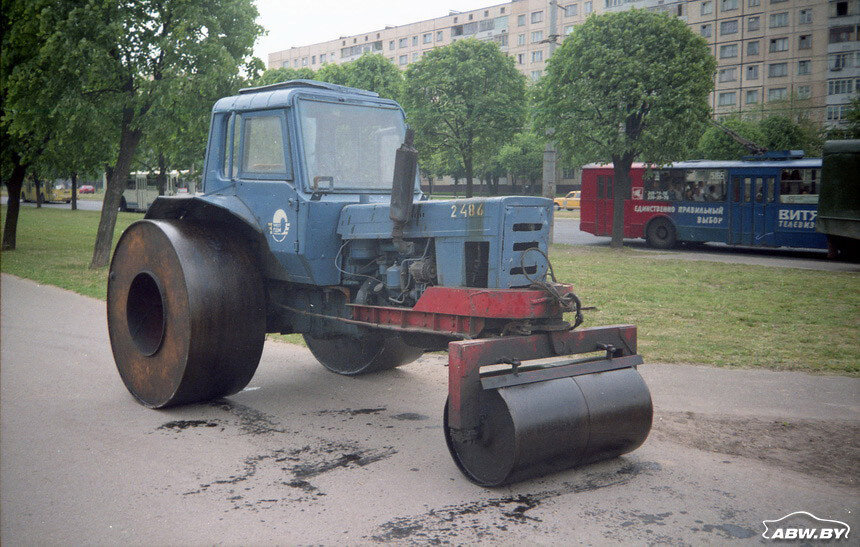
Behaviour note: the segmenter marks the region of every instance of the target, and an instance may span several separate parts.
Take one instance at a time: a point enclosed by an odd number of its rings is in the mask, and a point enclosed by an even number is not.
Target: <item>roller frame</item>
[[[454,434],[464,441],[477,438],[480,434],[480,394],[482,390],[618,369],[637,366],[642,363],[642,358],[636,354],[637,331],[634,325],[615,325],[610,326],[542,333],[525,336],[515,336],[451,342],[449,346],[449,383],[448,422]],[[606,357],[577,360],[568,359],[542,368],[517,370],[516,365],[508,371],[481,373],[481,367],[565,355],[583,354],[593,352],[606,352]]]

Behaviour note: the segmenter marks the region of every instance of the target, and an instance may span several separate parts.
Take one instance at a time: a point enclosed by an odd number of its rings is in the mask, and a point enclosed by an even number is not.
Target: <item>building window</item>
[[[737,69],[734,67],[728,68],[720,69],[718,75],[718,82],[727,82],[736,81],[736,75]]]
[[[542,11],[538,11],[536,12],[532,12],[531,15],[530,20],[532,24],[542,23],[543,19],[543,13]]]
[[[327,54],[323,53],[324,54],[320,54],[320,62],[321,64],[325,64],[327,61]]]
[[[303,58],[302,59],[302,66],[305,67],[308,65],[308,59],[309,58],[305,57]]]
[[[784,63],[775,63],[769,64],[768,69],[768,77],[770,78],[788,76],[788,67],[787,63],[783,62]]]
[[[811,98],[811,85],[801,85],[797,87],[797,95],[799,99],[807,99]]]
[[[313,55],[311,59],[311,64],[314,65],[316,64],[316,55]]]
[[[849,105],[835,105],[827,107],[827,121],[839,121],[845,119],[847,114]]]
[[[406,65],[408,60],[408,59],[407,55],[403,54],[405,55],[400,55],[398,61],[399,65]]]
[[[748,26],[747,31],[758,31],[760,28],[760,16],[748,17]]]
[[[412,46],[417,46],[418,44],[418,36],[413,36],[412,39]]]
[[[724,45],[720,47],[720,58],[732,58],[738,56],[738,44],[727,44],[729,45]]]
[[[838,71],[852,66],[850,53],[834,53],[829,55],[828,62],[829,69],[833,71]]]
[[[772,4],[781,3],[786,1],[788,0],[770,0],[771,5]]]
[[[706,0],[701,3],[700,14],[703,15],[707,15],[713,13],[713,4],[712,0]]]
[[[506,34],[501,34],[495,37],[494,36],[494,41],[499,44],[500,47],[507,47],[508,45],[508,35]]]
[[[538,62],[542,62],[543,60],[543,53],[542,49],[537,51],[533,51],[531,54],[531,59],[532,63]]]
[[[295,60],[294,58],[293,65],[294,67],[298,67],[299,63],[299,59],[297,57]]]
[[[422,40],[424,44],[428,44],[432,42],[432,33],[426,33],[422,35]]]
[[[811,60],[800,60],[798,62],[797,75],[807,75],[811,74]]]
[[[408,45],[408,38],[400,38],[398,43],[398,47],[401,48],[407,47]]]
[[[812,46],[812,35],[800,35],[798,43],[798,49],[802,50],[805,49],[810,49]]]
[[[522,15],[518,15],[517,22],[518,26],[525,26],[526,22],[526,15],[524,14],[520,14]]]
[[[848,15],[848,1],[841,1],[830,4],[834,6],[831,10],[832,16],[837,17],[843,17]]]
[[[760,41],[752,41],[747,43],[747,56],[757,56],[760,51]]]
[[[771,14],[769,20],[769,28],[779,28],[788,26],[789,23],[788,18],[788,12],[783,12],[779,13]]]
[[[828,95],[847,94],[853,93],[854,91],[858,89],[856,80],[852,78],[845,79],[828,80]]]
[[[760,6],[760,0],[748,0],[748,7],[755,7]]]
[[[524,64],[524,59],[525,57],[523,53],[519,53],[521,54],[517,54],[517,63],[521,65]]]
[[[394,50],[395,48],[395,41],[391,40],[390,42],[389,40],[389,50]]]
[[[564,34],[567,35],[571,34],[572,33],[574,29],[574,25],[568,25],[564,27]]]
[[[531,42],[534,43],[538,43],[542,41],[543,39],[543,31],[533,31],[531,34]]]
[[[711,37],[712,33],[712,25],[710,24],[703,24],[705,25],[701,25],[700,32],[702,37]]]
[[[738,20],[730,20],[728,21],[724,21],[720,23],[720,35],[734,34],[738,32]]]
[[[587,15],[593,12],[593,6],[591,1],[587,1],[584,5],[584,13]]]
[[[813,20],[813,14],[812,9],[801,9],[799,11],[798,24],[811,24]]]
[[[736,104],[736,92],[720,92],[718,98],[718,106],[730,106]]]
[[[443,31],[437,31],[436,36],[436,41],[439,42],[443,41],[444,37],[444,35]]]
[[[570,17],[578,15],[578,5],[576,4],[570,4],[564,8],[565,13],[565,17]]]
[[[755,89],[755,90],[746,90],[746,96],[745,100],[746,104],[755,104],[759,102],[759,90]]]
[[[768,90],[768,101],[772,101],[783,100],[787,98],[788,94],[787,88],[783,87],[778,88],[772,88]]]
[[[783,37],[781,38],[775,38],[770,40],[769,51],[772,53],[777,52],[788,51],[788,37]]]
[[[531,80],[536,81],[540,79],[542,75],[542,71],[538,70],[536,70],[531,72]]]
[[[751,65],[747,67],[747,74],[746,76],[747,80],[758,80],[759,76],[759,65]]]
[[[523,32],[523,34],[519,34],[517,38],[517,45],[520,46],[525,45],[526,41],[526,36]]]
[[[855,32],[855,26],[847,26],[831,27],[829,33],[829,43],[840,43],[854,40]]]
[[[721,0],[721,10],[722,12],[734,10],[738,8],[738,0]]]

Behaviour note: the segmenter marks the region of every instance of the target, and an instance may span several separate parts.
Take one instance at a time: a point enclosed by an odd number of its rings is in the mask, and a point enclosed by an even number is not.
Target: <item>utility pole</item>
[[[542,195],[552,200],[555,198],[557,181],[561,180],[560,174],[560,163],[558,160],[558,152],[556,144],[553,140],[548,140],[544,150],[542,179],[543,177],[542,191]],[[549,44],[549,53],[548,58],[551,57],[558,45],[558,34],[557,30],[558,10],[558,5],[557,0],[549,0],[549,34],[545,42]],[[549,239],[549,244],[553,243],[554,231],[554,222],[550,224]],[[547,135],[551,137],[552,130],[549,130]]]

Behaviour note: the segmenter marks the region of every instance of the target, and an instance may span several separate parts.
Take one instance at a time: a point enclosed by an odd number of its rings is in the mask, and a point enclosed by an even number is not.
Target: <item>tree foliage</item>
[[[613,247],[622,245],[623,201],[630,198],[629,168],[635,159],[661,163],[682,158],[695,146],[709,112],[708,96],[712,89],[716,62],[703,39],[692,32],[683,21],[667,14],[634,9],[627,11],[590,16],[583,24],[576,27],[549,60],[546,75],[539,84],[537,106],[537,126],[541,132],[552,133],[562,152],[578,163],[613,161],[615,172]]]
[[[347,85],[353,87],[376,92],[382,97],[400,100],[403,84],[403,77],[401,71],[390,61],[381,54],[365,53],[356,60],[345,65],[347,70]]]
[[[441,152],[455,155],[461,161],[465,172],[467,197],[473,196],[473,178],[475,174],[476,158],[496,155],[507,137],[522,128],[525,112],[525,77],[516,70],[513,59],[504,55],[494,43],[463,39],[441,48],[433,49],[406,69],[403,102],[410,123],[416,132],[416,141],[423,156]]]
[[[504,145],[499,152],[499,160],[506,172],[520,179],[528,180],[531,184],[542,177],[544,144],[542,140],[532,132],[522,132],[515,135],[510,143]]]
[[[752,153],[721,128],[715,125],[709,125],[700,138],[696,153],[696,158],[718,160],[736,160]],[[759,125],[753,121],[736,118],[729,118],[719,122],[725,127],[759,146],[764,146],[764,136]]]
[[[251,0],[228,0],[197,2],[182,0],[139,0],[135,2],[115,2],[111,0],[91,0],[87,2],[38,0],[35,15],[38,19],[41,41],[38,54],[42,76],[65,88],[74,98],[72,109],[79,108],[83,113],[96,112],[96,118],[104,122],[115,139],[115,154],[103,206],[91,267],[107,265],[120,197],[136,151],[144,135],[158,133],[165,123],[183,123],[166,115],[179,102],[214,93],[237,74],[240,66],[248,60],[255,38],[262,30],[255,22],[257,12]],[[208,110],[211,100],[202,103]]]
[[[299,68],[297,69],[286,67],[265,70],[261,75],[251,81],[253,86],[262,86],[297,79],[315,79],[315,72],[309,68]]]

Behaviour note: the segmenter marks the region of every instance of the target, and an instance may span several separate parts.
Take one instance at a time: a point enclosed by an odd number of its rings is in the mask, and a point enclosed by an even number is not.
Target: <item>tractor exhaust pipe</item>
[[[413,145],[414,139],[414,133],[412,129],[407,129],[404,142],[396,151],[391,199],[389,216],[393,223],[392,236],[394,246],[403,254],[412,254],[414,250],[412,243],[404,241],[403,236],[404,228],[411,216],[414,192],[414,183],[416,175],[418,154]]]

